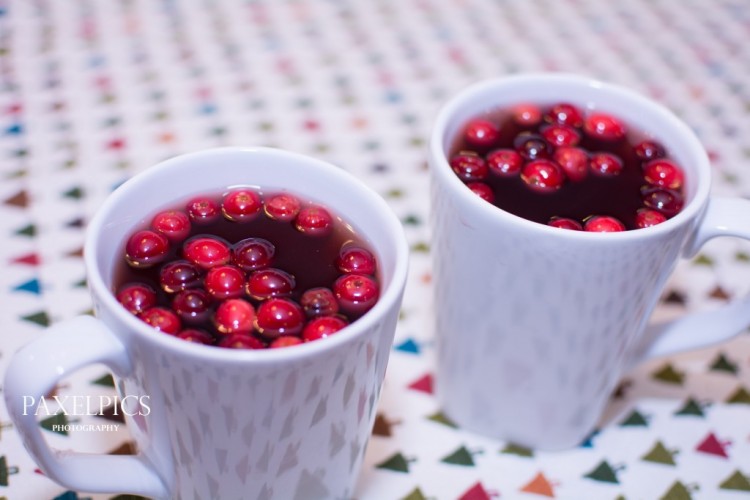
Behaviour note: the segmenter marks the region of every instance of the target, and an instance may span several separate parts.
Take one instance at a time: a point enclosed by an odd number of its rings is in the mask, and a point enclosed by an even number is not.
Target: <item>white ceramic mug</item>
[[[727,339],[750,325],[750,304],[747,299],[709,313],[687,316],[673,323],[648,326],[648,320],[679,257],[692,257],[706,240],[719,235],[750,237],[750,201],[709,197],[710,171],[708,156],[691,130],[665,108],[631,91],[613,85],[572,75],[550,73],[518,75],[480,82],[457,94],[441,109],[431,137],[430,152],[435,305],[438,354],[435,389],[446,414],[464,428],[536,448],[561,449],[579,444],[594,427],[621,375],[635,363],[652,356],[700,347]],[[563,230],[526,220],[494,207],[470,191],[452,171],[446,158],[452,142],[468,119],[491,110],[526,102],[546,105],[567,101],[584,109],[608,112],[659,140],[686,172],[686,199],[684,209],[670,220],[650,228],[608,234]]]
[[[261,148],[224,148],[175,157],[143,172],[115,190],[89,224],[84,256],[97,319],[86,315],[52,326],[46,335],[17,352],[8,369],[4,387],[7,406],[29,452],[48,476],[69,488],[82,491],[131,493],[156,498],[291,499],[351,497],[370,432],[395,330],[406,277],[408,249],[400,223],[382,198],[347,173],[327,163],[287,152]],[[218,192],[236,184],[285,189],[321,203],[346,218],[374,249],[381,274],[381,297],[369,312],[332,337],[294,347],[254,351],[216,348],[186,342],[151,328],[120,306],[111,291],[114,267],[128,232],[160,209],[193,194]],[[90,363],[105,363],[115,374],[120,397],[148,396],[148,415],[127,419],[140,453],[135,456],[100,456],[50,450],[33,415],[24,410],[24,397],[39,397],[48,392],[63,375]]]

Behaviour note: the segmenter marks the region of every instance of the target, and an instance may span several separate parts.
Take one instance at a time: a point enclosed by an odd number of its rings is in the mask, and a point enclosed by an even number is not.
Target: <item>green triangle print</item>
[[[522,446],[511,443],[509,443],[502,449],[500,453],[514,455],[522,457],[533,457],[534,455],[533,450]]]
[[[76,186],[64,192],[63,195],[64,197],[78,200],[84,197],[85,193],[81,187],[77,186]]]
[[[684,373],[677,371],[670,363],[666,363],[663,367],[652,374],[652,377],[657,380],[664,382],[678,385],[682,385],[684,380]]]
[[[728,359],[724,354],[725,353],[720,353],[711,365],[710,370],[715,371],[720,371],[729,373],[733,374],[737,374],[738,368],[736,364]]]
[[[409,463],[415,460],[409,460],[404,457],[401,453],[396,453],[384,461],[376,465],[377,468],[389,470],[398,472],[409,473]]]
[[[33,224],[29,224],[17,230],[16,230],[14,234],[20,236],[35,237],[37,233],[37,226]]]
[[[607,461],[602,461],[590,472],[584,475],[584,477],[597,481],[616,484],[620,483],[615,473],[621,468],[614,469]]]
[[[726,402],[732,404],[750,404],[750,393],[743,387],[739,387],[727,400]]]
[[[736,470],[736,471],[720,484],[718,488],[726,490],[743,491],[750,492],[750,482],[747,477],[743,475],[740,471]]]
[[[19,471],[18,467],[12,466],[8,466],[6,456],[0,456],[0,486],[9,486],[9,477],[10,475],[18,473]]]
[[[675,465],[674,456],[677,452],[668,450],[661,441],[657,441],[648,453],[646,453],[641,459],[645,461],[670,465]]]
[[[442,412],[438,412],[434,414],[427,417],[429,421],[430,420],[447,426],[453,428],[457,428],[457,425]]]
[[[703,406],[694,399],[690,398],[686,402],[683,407],[676,411],[674,415],[681,416],[694,416],[705,417],[704,412]]]
[[[69,423],[67,416],[63,413],[58,413],[44,419],[39,422],[40,426],[46,430],[62,435],[67,436],[68,434],[67,427],[66,427]]]
[[[659,500],[692,500],[692,495],[691,490],[682,483],[677,480]]]
[[[475,464],[473,457],[473,455],[481,453],[481,451],[470,452],[465,446],[461,446],[453,452],[441,459],[441,462],[449,464],[467,466],[473,467]]]
[[[620,427],[648,427],[648,421],[646,417],[636,410],[632,410],[634,411],[620,423]]]
[[[427,500],[427,498],[421,491],[419,487],[417,487],[404,497],[400,500]]]
[[[23,316],[20,318],[26,321],[37,324],[37,325],[45,327],[49,326],[50,322],[50,318],[45,311],[38,311],[40,312],[33,313],[29,315]]]

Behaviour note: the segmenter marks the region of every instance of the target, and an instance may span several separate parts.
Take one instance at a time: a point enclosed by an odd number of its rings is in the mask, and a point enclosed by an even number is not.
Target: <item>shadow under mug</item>
[[[622,373],[646,358],[709,345],[731,337],[750,325],[750,300],[745,299],[714,311],[686,316],[668,324],[648,325],[648,320],[679,257],[692,257],[705,241],[715,236],[730,235],[750,238],[750,202],[744,199],[710,198],[710,168],[707,154],[692,131],[664,107],[628,89],[575,75],[550,73],[517,75],[480,82],[457,94],[441,109],[431,134],[430,153],[434,280],[437,347],[436,393],[446,414],[461,427],[534,448],[562,449],[578,445],[593,429]],[[685,171],[685,206],[678,215],[657,226],[618,233],[593,233],[557,229],[514,216],[477,197],[453,172],[447,159],[452,143],[470,118],[521,103],[551,104],[567,101],[585,110],[612,113],[630,126],[661,142]]]
[[[300,155],[267,148],[219,148],[172,158],[139,174],[113,192],[89,224],[85,248],[85,262],[96,318],[83,316],[52,326],[44,336],[19,350],[10,362],[4,385],[6,404],[27,448],[47,476],[76,491],[129,493],[157,498],[255,498],[322,499],[351,497],[371,429],[395,330],[407,272],[408,248],[401,224],[383,199],[349,174],[329,164]],[[113,275],[127,235],[159,210],[195,195],[218,192],[233,186],[251,186],[290,191],[327,206],[336,214],[341,214],[370,245],[378,260],[381,282],[381,297],[372,309],[332,337],[294,347],[263,350],[233,350],[193,344],[154,330],[122,308],[111,292]],[[145,403],[126,413],[128,426],[140,452],[135,456],[90,455],[50,449],[23,398],[44,396],[63,377],[79,367],[101,362],[115,373],[119,398]]]

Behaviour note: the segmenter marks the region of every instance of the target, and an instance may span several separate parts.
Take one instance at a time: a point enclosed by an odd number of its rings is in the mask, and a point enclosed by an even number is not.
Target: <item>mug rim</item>
[[[177,155],[157,163],[127,180],[109,195],[93,216],[87,228],[84,249],[84,259],[89,289],[101,302],[103,307],[113,314],[119,322],[136,335],[169,351],[194,358],[231,363],[251,363],[255,364],[272,363],[310,358],[355,340],[382,321],[394,307],[398,307],[406,283],[409,251],[403,227],[393,211],[384,199],[352,174],[325,161],[302,154],[265,146],[251,146],[245,147],[229,146],[206,149]],[[230,349],[187,342],[174,336],[157,331],[130,313],[117,301],[114,293],[107,285],[97,263],[97,249],[103,226],[107,225],[107,216],[112,209],[131,196],[146,182],[166,169],[176,168],[185,161],[205,158],[209,159],[222,154],[246,154],[250,156],[275,157],[294,162],[304,162],[326,171],[326,175],[336,177],[360,191],[360,198],[370,204],[393,239],[394,265],[386,287],[382,289],[378,300],[372,309],[348,325],[335,335],[316,341],[279,349]]]
[[[709,197],[711,180],[709,159],[705,149],[693,131],[673,113],[663,105],[627,87],[578,74],[558,72],[529,72],[485,79],[469,85],[448,99],[439,110],[430,137],[429,150],[432,178],[438,177],[461,201],[486,218],[500,220],[526,230],[550,237],[586,241],[631,241],[653,237],[670,232],[685,224],[689,224],[701,214]],[[690,146],[690,157],[696,157],[695,191],[691,199],[686,202],[681,211],[668,220],[651,227],[608,233],[568,230],[563,230],[523,218],[502,209],[482,199],[466,187],[449,165],[447,152],[443,147],[446,131],[455,121],[454,117],[477,95],[493,89],[499,90],[510,85],[516,87],[538,83],[572,85],[597,91],[603,91],[627,100],[666,121]],[[567,99],[562,93],[558,100],[562,102]]]

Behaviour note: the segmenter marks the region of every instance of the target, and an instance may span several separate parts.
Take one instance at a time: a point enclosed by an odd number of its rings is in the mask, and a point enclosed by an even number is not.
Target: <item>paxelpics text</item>
[[[50,397],[41,396],[37,399],[32,396],[23,396],[23,415],[37,415],[50,416],[58,414],[69,416],[91,416],[102,415],[106,409],[113,415],[138,416],[148,416],[151,411],[149,404],[150,397],[146,395],[111,396],[74,395],[56,396]]]

